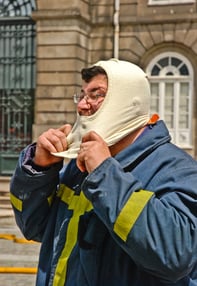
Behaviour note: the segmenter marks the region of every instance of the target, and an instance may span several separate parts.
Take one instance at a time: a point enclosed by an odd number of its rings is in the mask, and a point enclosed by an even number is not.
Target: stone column
[[[76,115],[75,108],[73,101],[73,95],[77,88],[80,87],[81,81],[80,71],[87,63],[89,38],[90,30],[88,8],[88,4],[83,1],[77,0],[72,1],[58,0],[37,0],[37,10],[31,16],[36,21],[37,37],[36,41],[37,45],[36,53],[37,63],[37,77],[35,100],[35,118],[33,128],[33,140],[36,140],[40,133],[49,128],[53,128],[58,127],[66,123],[73,123]]]

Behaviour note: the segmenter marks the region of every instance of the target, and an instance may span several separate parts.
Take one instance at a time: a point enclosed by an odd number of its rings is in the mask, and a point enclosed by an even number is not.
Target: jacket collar
[[[143,132],[133,143],[123,150],[116,155],[115,158],[121,165],[125,170],[129,168],[130,169],[134,168],[137,163],[141,161],[149,154],[155,149],[159,146],[165,143],[170,142],[171,138],[171,137],[167,128],[165,124],[162,120],[159,120],[156,124],[150,125],[147,126]]]

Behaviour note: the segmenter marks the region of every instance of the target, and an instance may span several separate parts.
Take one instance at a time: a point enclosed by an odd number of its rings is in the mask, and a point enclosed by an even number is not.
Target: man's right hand
[[[37,140],[35,156],[33,159],[34,163],[39,166],[43,167],[47,167],[55,163],[57,163],[63,160],[63,158],[52,155],[51,152],[61,152],[67,150],[68,147],[66,138],[69,133],[71,130],[72,126],[68,124],[66,124],[57,129],[50,129],[39,136],[38,140]]]

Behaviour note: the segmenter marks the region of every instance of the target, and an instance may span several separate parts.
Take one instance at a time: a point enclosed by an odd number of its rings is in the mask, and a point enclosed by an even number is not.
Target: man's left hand
[[[90,131],[90,132],[83,136],[81,145],[80,146],[80,150],[78,154],[77,161],[77,165],[79,169],[83,172],[86,171],[90,173],[95,169],[105,160],[110,157],[111,157],[111,154],[107,145],[103,139],[95,132],[94,131]]]

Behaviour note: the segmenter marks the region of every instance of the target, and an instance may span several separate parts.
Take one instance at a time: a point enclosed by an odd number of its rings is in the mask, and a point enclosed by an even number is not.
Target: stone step
[[[2,193],[6,192],[9,193],[10,183],[11,177],[5,176],[0,176],[0,192],[4,192]]]
[[[0,218],[4,218],[13,217],[14,215],[13,210],[11,209],[6,208],[8,209],[2,209],[0,206]]]
[[[9,193],[10,185],[10,179],[12,178],[5,176],[0,176],[0,218],[12,217],[14,215],[13,212],[12,207],[10,201],[10,191]]]
[[[0,206],[1,204],[10,205],[10,198],[9,194],[5,196],[1,196],[0,194]]]
[[[37,265],[38,259],[38,255],[27,255],[17,254],[17,256],[13,254],[0,254],[0,265],[16,265],[14,266],[18,265],[18,266],[20,265],[24,267],[32,266],[36,267]]]
[[[0,196],[6,196],[4,197],[9,196],[9,190],[0,190]]]
[[[11,209],[12,207],[10,202],[4,202],[6,203],[2,202],[1,201],[1,197],[0,200],[0,210],[5,209],[3,210],[7,209]]]

